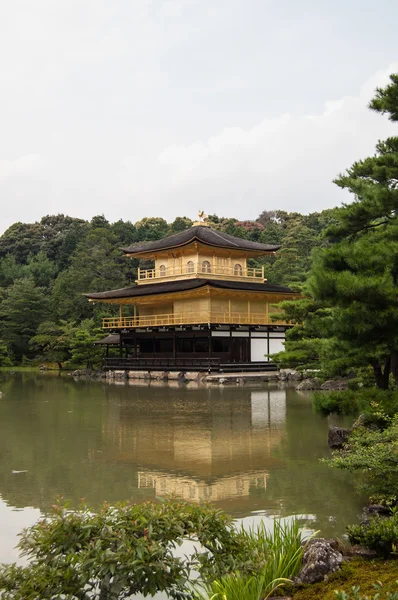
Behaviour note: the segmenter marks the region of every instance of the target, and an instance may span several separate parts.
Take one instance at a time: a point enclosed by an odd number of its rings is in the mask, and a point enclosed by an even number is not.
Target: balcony
[[[202,277],[218,279],[240,280],[252,281],[253,279],[259,282],[264,282],[264,267],[260,268],[246,268],[235,266],[210,265],[210,263],[204,267],[202,263],[191,263],[176,267],[163,267],[146,270],[138,269],[138,284],[165,281],[171,281],[178,278],[191,278]]]
[[[102,327],[105,329],[129,329],[151,327],[156,327],[186,325],[196,325],[212,323],[217,324],[256,325],[288,325],[287,321],[273,321],[267,313],[249,313],[204,311],[199,313],[192,312],[173,314],[167,314],[149,315],[134,317],[112,317],[102,319]]]

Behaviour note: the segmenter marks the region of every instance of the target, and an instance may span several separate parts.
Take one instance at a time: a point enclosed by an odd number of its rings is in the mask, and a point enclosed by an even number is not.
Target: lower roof
[[[120,343],[120,334],[111,334],[94,342],[94,345],[119,345]]]
[[[173,293],[197,289],[206,286],[213,288],[241,291],[287,294],[298,294],[295,291],[287,287],[271,284],[267,282],[263,283],[231,281],[196,278],[155,284],[134,286],[113,290],[88,294],[84,294],[89,300],[106,300],[148,296],[153,296],[166,293]]]

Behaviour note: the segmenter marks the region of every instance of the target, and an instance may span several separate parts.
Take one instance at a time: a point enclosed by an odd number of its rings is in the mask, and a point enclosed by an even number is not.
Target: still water
[[[265,517],[298,515],[304,524],[326,535],[342,535],[346,524],[358,521],[363,501],[355,492],[349,475],[329,468],[319,462],[319,458],[328,456],[327,433],[329,425],[338,423],[313,414],[309,396],[271,384],[260,387],[241,386],[207,387],[194,384],[108,384],[104,382],[84,381],[54,374],[0,373],[0,466],[0,562],[16,560],[17,532],[36,521],[60,494],[76,506],[83,497],[92,508],[106,500],[110,503],[129,498],[137,502],[173,493],[194,503],[206,499],[238,518],[258,519]]]

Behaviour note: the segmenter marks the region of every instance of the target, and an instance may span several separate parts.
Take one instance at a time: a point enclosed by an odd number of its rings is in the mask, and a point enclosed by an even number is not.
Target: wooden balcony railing
[[[202,312],[191,312],[172,314],[165,314],[149,315],[134,317],[110,317],[102,319],[102,327],[105,329],[128,329],[146,327],[152,327],[172,325],[192,325],[213,323],[215,324],[264,325],[270,324],[281,325],[289,324],[284,321],[274,321],[265,313],[249,313],[204,311]]]
[[[264,281],[264,267],[260,268],[238,268],[230,266],[211,265],[205,268],[202,263],[192,263],[177,267],[166,267],[146,270],[138,269],[138,282],[148,282],[152,280],[157,280],[184,276],[188,276],[192,277],[201,276],[220,278],[224,278],[255,279]]]

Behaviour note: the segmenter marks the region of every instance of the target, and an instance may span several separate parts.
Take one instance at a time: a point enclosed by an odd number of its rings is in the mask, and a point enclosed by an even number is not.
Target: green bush
[[[382,426],[386,424],[384,417],[380,419],[380,415],[386,415],[389,419],[398,412],[398,390],[380,390],[376,388],[362,388],[364,389],[354,390],[323,392],[314,392],[312,395],[312,405],[315,412],[325,415],[333,413],[346,415],[357,416],[363,413],[365,420],[369,423],[378,423]]]
[[[357,484],[359,488],[369,496],[377,496],[389,499],[393,497],[398,497],[398,415],[392,419],[390,426],[382,430],[375,430],[362,427],[354,430],[349,437],[348,441],[343,450],[333,451],[332,458],[322,461],[332,466],[358,474]]]
[[[363,523],[359,525],[352,525],[347,527],[349,541],[353,544],[358,544],[374,550],[381,556],[387,556],[392,553],[395,553],[398,546],[398,512],[394,508],[390,517],[384,517],[378,516],[370,518],[368,522]]]
[[[297,523],[286,528],[276,523],[275,529],[279,534],[277,554],[264,528],[253,540],[252,534],[236,530],[230,517],[208,505],[195,505],[175,500],[164,502],[147,502],[143,504],[121,503],[115,506],[103,505],[95,515],[86,506],[74,512],[61,505],[54,506],[51,515],[21,533],[19,548],[29,560],[28,566],[20,567],[14,564],[0,567],[0,599],[5,600],[48,600],[58,598],[88,600],[119,600],[137,594],[152,595],[161,590],[176,600],[188,600],[197,595],[190,582],[192,570],[196,570],[203,581],[222,581],[226,575],[234,573],[247,583],[262,573],[261,585],[264,590],[270,581],[264,579],[278,572],[293,575],[301,559],[301,539]],[[173,550],[187,539],[199,542],[202,548],[183,558],[176,556]],[[282,549],[289,558],[282,560]]]

